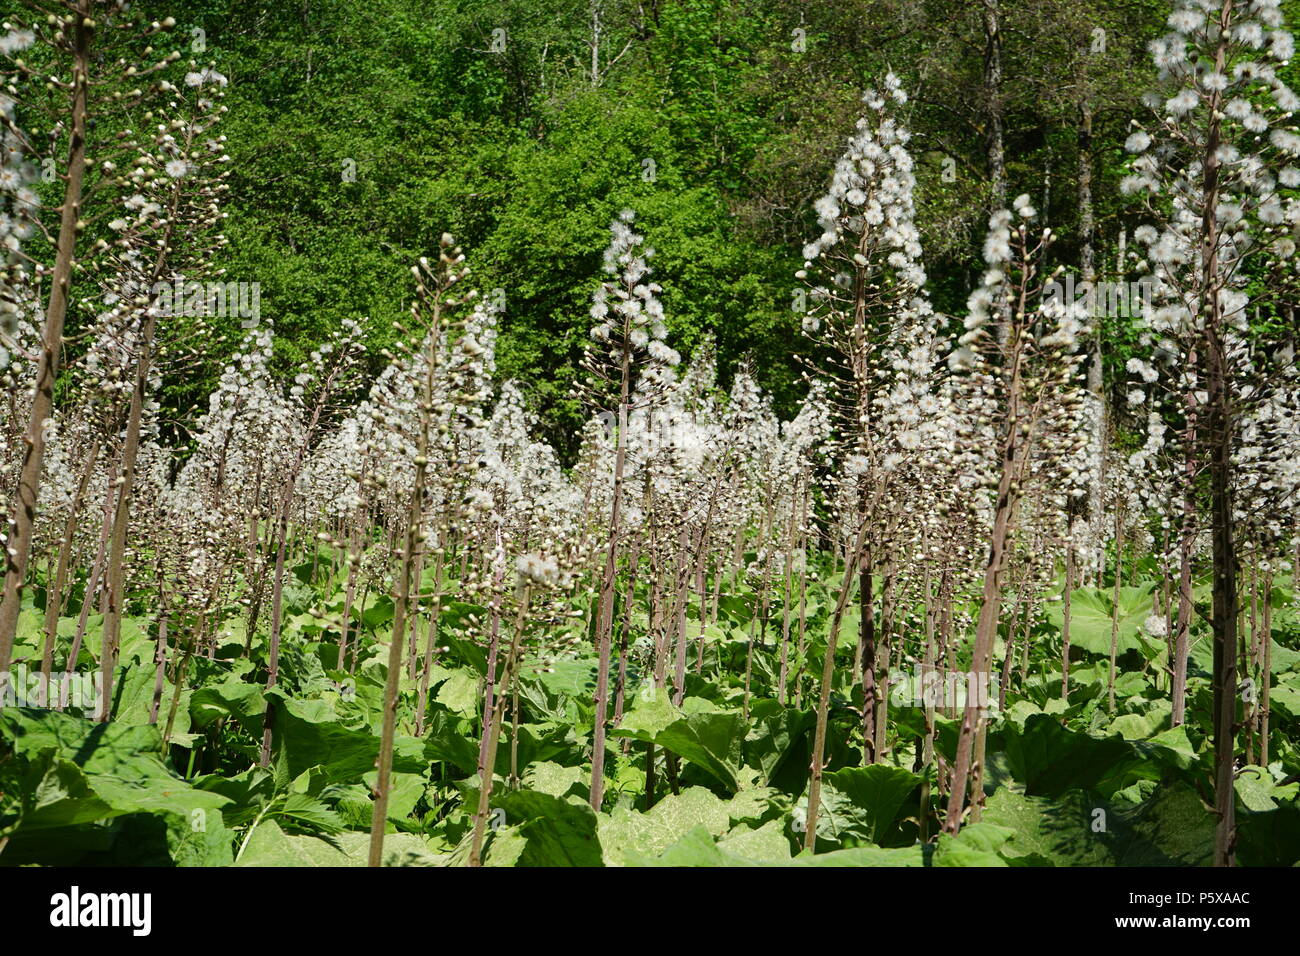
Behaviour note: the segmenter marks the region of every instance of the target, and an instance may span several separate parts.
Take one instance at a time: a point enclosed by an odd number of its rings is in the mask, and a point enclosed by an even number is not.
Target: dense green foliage
[[[1059,699],[1059,607],[1035,620],[1033,652],[1007,697],[990,738],[986,810],[956,838],[917,843],[922,824],[935,834],[942,806],[914,766],[925,723],[912,673],[899,672],[891,696],[887,757],[865,768],[853,739],[860,722],[861,686],[851,679],[852,643],[840,645],[817,856],[799,855],[815,692],[834,589],[818,582],[809,586],[807,652],[791,662],[799,697],[788,707],[774,700],[778,666],[774,643],[755,649],[748,715],[743,713],[743,671],[756,595],[746,586],[723,596],[721,618],[705,632],[702,670],[689,676],[681,709],[629,664],[629,709],[610,742],[606,804],[598,814],[587,805],[595,660],[590,648],[562,659],[529,656],[521,675],[515,787],[508,739],[498,753],[486,865],[843,865],[952,866],[1204,865],[1209,859],[1213,822],[1202,801],[1210,757],[1208,628],[1198,626],[1193,647],[1188,724],[1171,729],[1164,644],[1141,636],[1137,622],[1149,611],[1151,582],[1124,588],[1121,608],[1123,664],[1114,714],[1104,704],[1111,622],[1109,589],[1074,594],[1072,685],[1068,702]],[[262,641],[244,658],[245,637],[234,622],[223,631],[215,659],[194,658],[167,749],[148,717],[154,682],[147,620],[126,627],[113,721],[101,726],[68,713],[10,707],[0,719],[0,736],[14,751],[0,766],[0,864],[363,865],[393,604],[384,597],[352,610],[364,637],[355,673],[336,671],[338,632],[308,612],[315,607],[339,614],[342,577],[325,559],[294,568],[280,686],[269,694],[256,681],[266,659]],[[440,638],[449,648],[435,670],[425,735],[398,736],[386,858],[393,865],[465,865],[474,805],[485,657],[468,619],[485,609],[457,603],[443,610]],[[1254,766],[1237,778],[1242,865],[1291,865],[1300,860],[1299,783],[1280,784]],[[1273,749],[1284,767],[1300,768],[1300,636],[1288,583],[1273,590]],[[274,756],[269,770],[255,766],[266,707],[276,707]],[[959,722],[939,710],[935,747],[950,760]],[[27,611],[19,657],[39,656],[39,613]],[[399,727],[411,725],[418,684],[403,676]],[[92,670],[98,646],[94,615],[80,665]],[[655,744],[655,791],[646,793],[646,751]],[[646,628],[643,591],[631,619],[636,633]],[[162,694],[163,716],[173,693],[169,683]]]
[[[481,288],[502,290],[507,309],[498,359],[503,377],[519,377],[557,445],[571,455],[580,410],[567,393],[586,328],[591,283],[609,220],[622,207],[636,207],[657,259],[673,340],[687,355],[706,331],[716,336],[725,375],[746,357],[786,411],[803,390],[790,356],[800,348],[793,296],[801,246],[816,232],[810,207],[856,118],[861,90],[891,67],[914,95],[909,124],[920,169],[919,214],[937,308],[956,311],[979,273],[978,249],[991,200],[985,138],[989,106],[982,85],[984,39],[977,5],[956,0],[817,0],[682,0],[633,5],[622,0],[306,2],[299,4],[200,0],[186,5],[178,30],[202,29],[203,53],[231,79],[224,130],[234,156],[228,275],[262,284],[264,316],[275,322],[285,362],[298,357],[344,317],[369,318],[377,346],[387,344],[409,298],[403,279],[408,265],[447,229],[466,245]],[[1081,103],[1091,104],[1098,265],[1112,269],[1118,233],[1132,224],[1115,187],[1123,171],[1122,142],[1151,73],[1144,48],[1167,12],[1160,0],[1009,0],[1003,3],[1003,80],[1008,190],[1033,194],[1046,222],[1063,236],[1054,253],[1065,266],[1077,270]],[[209,376],[171,384],[176,404],[201,402],[219,365],[214,354]],[[599,15],[599,75],[592,80],[593,11]],[[504,52],[492,52],[495,30],[504,30]]]
[[[1229,847],[1241,865],[1300,864],[1300,545],[1281,479],[1230,509],[1228,460],[1287,456],[1210,433],[1220,472],[1198,460],[1197,387],[1150,420],[1191,437],[1183,459],[1138,457],[1146,396],[1125,397],[1153,347],[1126,312],[1069,338],[1059,368],[999,355],[1015,388],[1002,415],[995,380],[963,375],[1013,259],[980,251],[991,210],[1014,205],[1023,238],[1048,226],[1041,266],[1126,281],[1138,270],[1120,256],[1141,217],[1119,192],[1136,159],[1123,145],[1151,75],[1146,47],[1168,13],[1161,0],[1000,0],[999,62],[978,5],[962,0],[377,0],[374,4],[193,0],[167,40],[220,70],[230,180],[215,176],[187,268],[260,286],[262,328],[170,314],[153,342],[124,324],[110,369],[92,341],[107,294],[117,297],[110,204],[88,207],[66,333],[41,360],[66,359],[43,411],[37,388],[9,389],[3,461],[35,461],[37,476],[5,487],[16,547],[4,599],[19,700],[0,699],[0,864],[323,865],[389,865],[1204,865],[1216,858],[1215,803],[1237,810]],[[939,315],[923,340],[892,321],[916,303],[880,297],[866,255],[869,214],[814,212],[870,86],[891,69],[904,125],[905,219],[915,213],[926,294]],[[853,294],[851,346],[811,343],[803,286],[804,244],[838,214],[858,220],[843,256],[805,267]],[[92,114],[89,187],[122,188],[105,143],[159,117],[109,105]],[[980,722],[955,702],[925,700],[924,673],[1001,679]],[[33,700],[43,657],[47,673],[112,678],[108,704]],[[66,128],[43,121],[39,86],[14,120],[63,149]],[[1294,365],[1275,315],[1254,313],[1259,341]],[[1241,522],[1241,541],[1205,552],[1205,532]],[[1047,345],[1053,335],[1002,326],[999,340]],[[653,249],[654,284],[644,280],[633,223]],[[462,274],[492,303],[487,310],[457,300]],[[1266,438],[1296,419],[1241,419]],[[597,292],[604,251],[626,271]],[[64,185],[54,176],[35,185],[49,211]],[[869,338],[908,351],[888,357],[860,351]],[[1214,594],[1215,572],[1241,564],[1240,578]],[[142,0],[145,19],[176,13],[165,0]],[[680,353],[703,360],[666,386]],[[47,262],[53,250],[37,235],[23,252]],[[179,193],[189,167],[156,180]],[[833,389],[846,356],[853,388]]]

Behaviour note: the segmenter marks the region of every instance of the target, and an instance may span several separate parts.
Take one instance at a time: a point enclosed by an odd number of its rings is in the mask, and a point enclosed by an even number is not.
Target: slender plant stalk
[[[44,460],[47,421],[54,416],[54,391],[63,344],[63,330],[72,287],[86,160],[86,139],[92,38],[94,33],[92,0],[76,0],[73,10],[71,79],[72,91],[67,169],[49,300],[45,313],[37,374],[15,502],[9,513],[13,525],[6,544],[3,595],[0,599],[0,682],[7,685],[20,610],[20,596],[28,570]]]

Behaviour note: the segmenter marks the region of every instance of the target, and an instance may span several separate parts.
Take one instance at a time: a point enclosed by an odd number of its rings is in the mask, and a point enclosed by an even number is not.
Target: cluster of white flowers
[[[21,28],[8,30],[0,39],[0,55],[11,56],[16,53],[21,52],[31,47],[35,41],[35,33],[29,29]]]
[[[884,92],[868,91],[863,98],[872,115],[861,119],[844,155],[837,161],[828,193],[814,204],[822,234],[803,248],[805,273],[818,260],[826,260],[823,266],[838,275],[845,267],[871,265],[878,273],[891,275],[914,292],[925,284],[926,276],[921,261],[920,233],[915,224],[913,194],[915,187],[914,162],[906,146],[912,136],[890,112],[892,106],[907,102],[898,77],[888,74]],[[867,237],[866,250],[862,252],[860,239]]]
[[[519,557],[516,567],[517,574],[522,584],[534,587],[555,587],[561,583],[562,575],[559,564],[553,557],[535,553],[528,553]]]
[[[603,254],[603,269],[615,280],[603,282],[595,294],[590,314],[597,323],[591,330],[591,337],[596,343],[609,346],[612,354],[626,347],[641,357],[645,365],[642,375],[645,380],[668,384],[674,380],[673,369],[680,363],[680,355],[666,344],[667,331],[663,307],[657,296],[662,290],[658,283],[647,280],[651,270],[648,263],[655,253],[651,247],[643,247],[644,237],[632,230],[635,212],[625,209],[611,225],[611,242]]]
[[[11,361],[11,353],[18,344],[19,325],[23,318],[24,287],[28,281],[26,261],[20,254],[22,242],[33,235],[35,217],[39,208],[39,197],[32,185],[37,179],[37,169],[25,156],[21,138],[6,126],[0,133],[0,242],[4,248],[4,268],[0,275],[0,372],[4,371]],[[0,53],[10,54],[31,44],[30,34],[17,30],[0,39]],[[6,94],[0,92],[0,111],[9,125],[14,121],[14,100]],[[20,43],[20,33],[28,39]]]
[[[1165,637],[1168,632],[1168,626],[1165,617],[1159,614],[1153,613],[1146,618],[1143,624],[1143,631],[1150,637],[1159,639]]]

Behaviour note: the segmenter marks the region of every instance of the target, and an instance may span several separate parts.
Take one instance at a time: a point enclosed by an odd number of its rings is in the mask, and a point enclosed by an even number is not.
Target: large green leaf
[[[781,706],[774,701],[756,701],[751,708],[751,725],[743,745],[744,763],[760,770],[763,783],[772,783],[792,761],[799,765],[797,769],[801,775],[807,772],[807,756],[810,752],[810,732],[815,725],[815,713]]]
[[[989,797],[982,821],[1008,828],[1014,836],[1001,852],[1012,864],[1068,866],[1202,866],[1210,860],[1213,843],[1213,817],[1191,788],[1184,785],[1159,786],[1148,800],[1135,803],[1106,797],[1098,793],[1073,790],[1053,798],[1028,796],[1004,788]]]
[[[937,867],[1004,867],[1009,864],[999,851],[1014,835],[1014,830],[986,821],[963,826],[955,837],[945,833],[940,835],[934,854],[933,865]]]
[[[262,686],[231,677],[219,683],[208,684],[192,691],[189,701],[189,712],[196,727],[207,727],[221,717],[234,718],[248,731],[260,734],[266,707]]]
[[[12,742],[15,754],[31,763],[35,794],[40,793],[42,803],[31,803],[37,832],[51,835],[38,838],[48,844],[62,844],[61,852],[68,863],[94,860],[67,856],[76,851],[114,854],[109,863],[158,865],[218,865],[230,860],[230,836],[220,812],[230,801],[223,795],[195,788],[172,772],[161,759],[161,736],[156,726],[116,723],[98,724],[60,712],[13,709],[0,714],[0,733]],[[35,846],[33,840],[24,836],[25,824],[22,818],[5,852],[5,860],[20,859]],[[107,832],[101,827],[85,828],[89,813],[106,808],[100,819],[117,818]],[[54,822],[64,817],[63,825],[55,831]]]
[[[585,802],[558,797],[537,791],[494,789],[490,804],[504,813],[497,819],[527,841],[519,850],[513,865],[530,867],[577,866],[583,867],[600,866],[602,862],[601,844],[597,834],[597,816]],[[477,802],[477,790],[469,788],[466,792]]]
[[[1038,796],[1055,796],[1072,789],[1096,789],[1106,780],[1118,781],[1139,763],[1134,746],[1119,737],[1099,738],[1062,727],[1057,719],[1047,714],[1036,714],[1027,718],[1022,731],[1013,724],[1006,725],[1004,737],[1006,755],[1013,776],[1024,784],[1028,794]]]
[[[374,767],[379,752],[379,738],[367,724],[346,724],[339,715],[336,700],[331,698],[296,700],[277,688],[266,693],[267,698],[274,701],[273,734],[277,755],[289,777],[296,777],[313,767],[322,767],[329,781],[344,782],[357,780]],[[423,774],[425,769],[424,742],[400,736],[395,742],[394,770]]]
[[[920,777],[902,768],[877,764],[865,767],[850,767],[825,775],[818,821],[818,837],[822,836],[823,825],[827,825],[829,837],[842,841],[845,835],[854,835],[876,844],[884,842],[909,797],[921,783]]]
[[[1095,654],[1109,656],[1112,637],[1112,613],[1115,607],[1113,591],[1088,588],[1076,588],[1071,593],[1071,645]],[[1147,658],[1154,658],[1165,648],[1164,642],[1147,636],[1142,626],[1152,612],[1152,593],[1154,585],[1150,583],[1141,586],[1121,588],[1118,609],[1117,653],[1121,655],[1130,650],[1136,650]],[[1046,614],[1052,625],[1059,631],[1063,625],[1063,603],[1055,600],[1048,607]]]
[[[235,863],[239,867],[362,867],[367,865],[370,835],[362,833],[344,833],[331,837],[287,834],[272,820],[262,820],[248,837]],[[383,866],[432,866],[441,864],[439,859],[429,852],[423,840],[412,834],[390,834],[385,836]]]
[[[632,708],[625,714],[621,725],[612,731],[613,736],[629,737],[660,746],[698,765],[733,792],[740,788],[739,777],[742,764],[742,746],[747,728],[741,712],[716,709],[711,703],[695,698],[686,698],[680,710],[672,705],[665,690],[650,690],[637,694]]]
[[[22,795],[23,801],[20,826],[23,831],[73,826],[111,818],[125,811],[116,809],[94,791],[80,767],[72,761],[61,758],[51,749],[38,755],[30,764]]]
[[[693,786],[679,794],[665,797],[647,812],[641,812],[625,807],[616,807],[607,815],[601,814],[599,826],[600,839],[606,865],[624,865],[629,854],[656,856],[698,826],[715,836],[725,833],[730,825],[730,815],[727,803],[705,788]]]
[[[889,866],[923,866],[923,851],[919,846],[902,849],[883,849],[876,847],[856,848],[815,855],[803,854],[793,858],[755,859],[737,852],[735,841],[725,840],[717,843],[706,827],[700,826],[693,829],[661,854],[654,855],[633,851],[628,854],[628,866],[671,867],[753,867],[792,866],[796,867]]]

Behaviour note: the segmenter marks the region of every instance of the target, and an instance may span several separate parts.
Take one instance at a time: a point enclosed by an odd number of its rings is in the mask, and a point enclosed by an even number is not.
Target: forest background
[[[912,95],[905,118],[918,164],[918,215],[936,309],[959,312],[982,267],[979,252],[989,211],[1026,192],[1059,237],[1052,254],[1069,272],[1115,279],[1119,247],[1142,213],[1120,195],[1126,137],[1154,72],[1144,45],[1160,33],[1169,5],[1161,0],[375,0],[360,3],[337,0],[189,0],[176,28],[190,34],[191,54],[230,78],[223,127],[233,160],[224,266],[227,280],[259,283],[261,318],[275,323],[277,358],[287,370],[346,318],[370,328],[375,363],[409,304],[408,264],[450,231],[470,252],[477,285],[505,311],[497,356],[500,379],[518,378],[548,440],[570,457],[585,413],[570,392],[588,330],[591,287],[613,216],[634,207],[656,258],[671,340],[687,356],[708,335],[716,340],[724,384],[745,361],[787,417],[806,389],[791,356],[807,346],[799,330],[800,248],[818,232],[812,207],[859,114],[861,93],[892,68]],[[203,403],[244,331],[233,321],[203,346],[207,372],[164,383],[164,403],[182,412]],[[1121,389],[1130,319],[1114,315],[1103,321],[1095,353]],[[167,3],[140,3],[144,17],[172,13]],[[1300,21],[1300,3],[1287,2],[1288,21]]]

